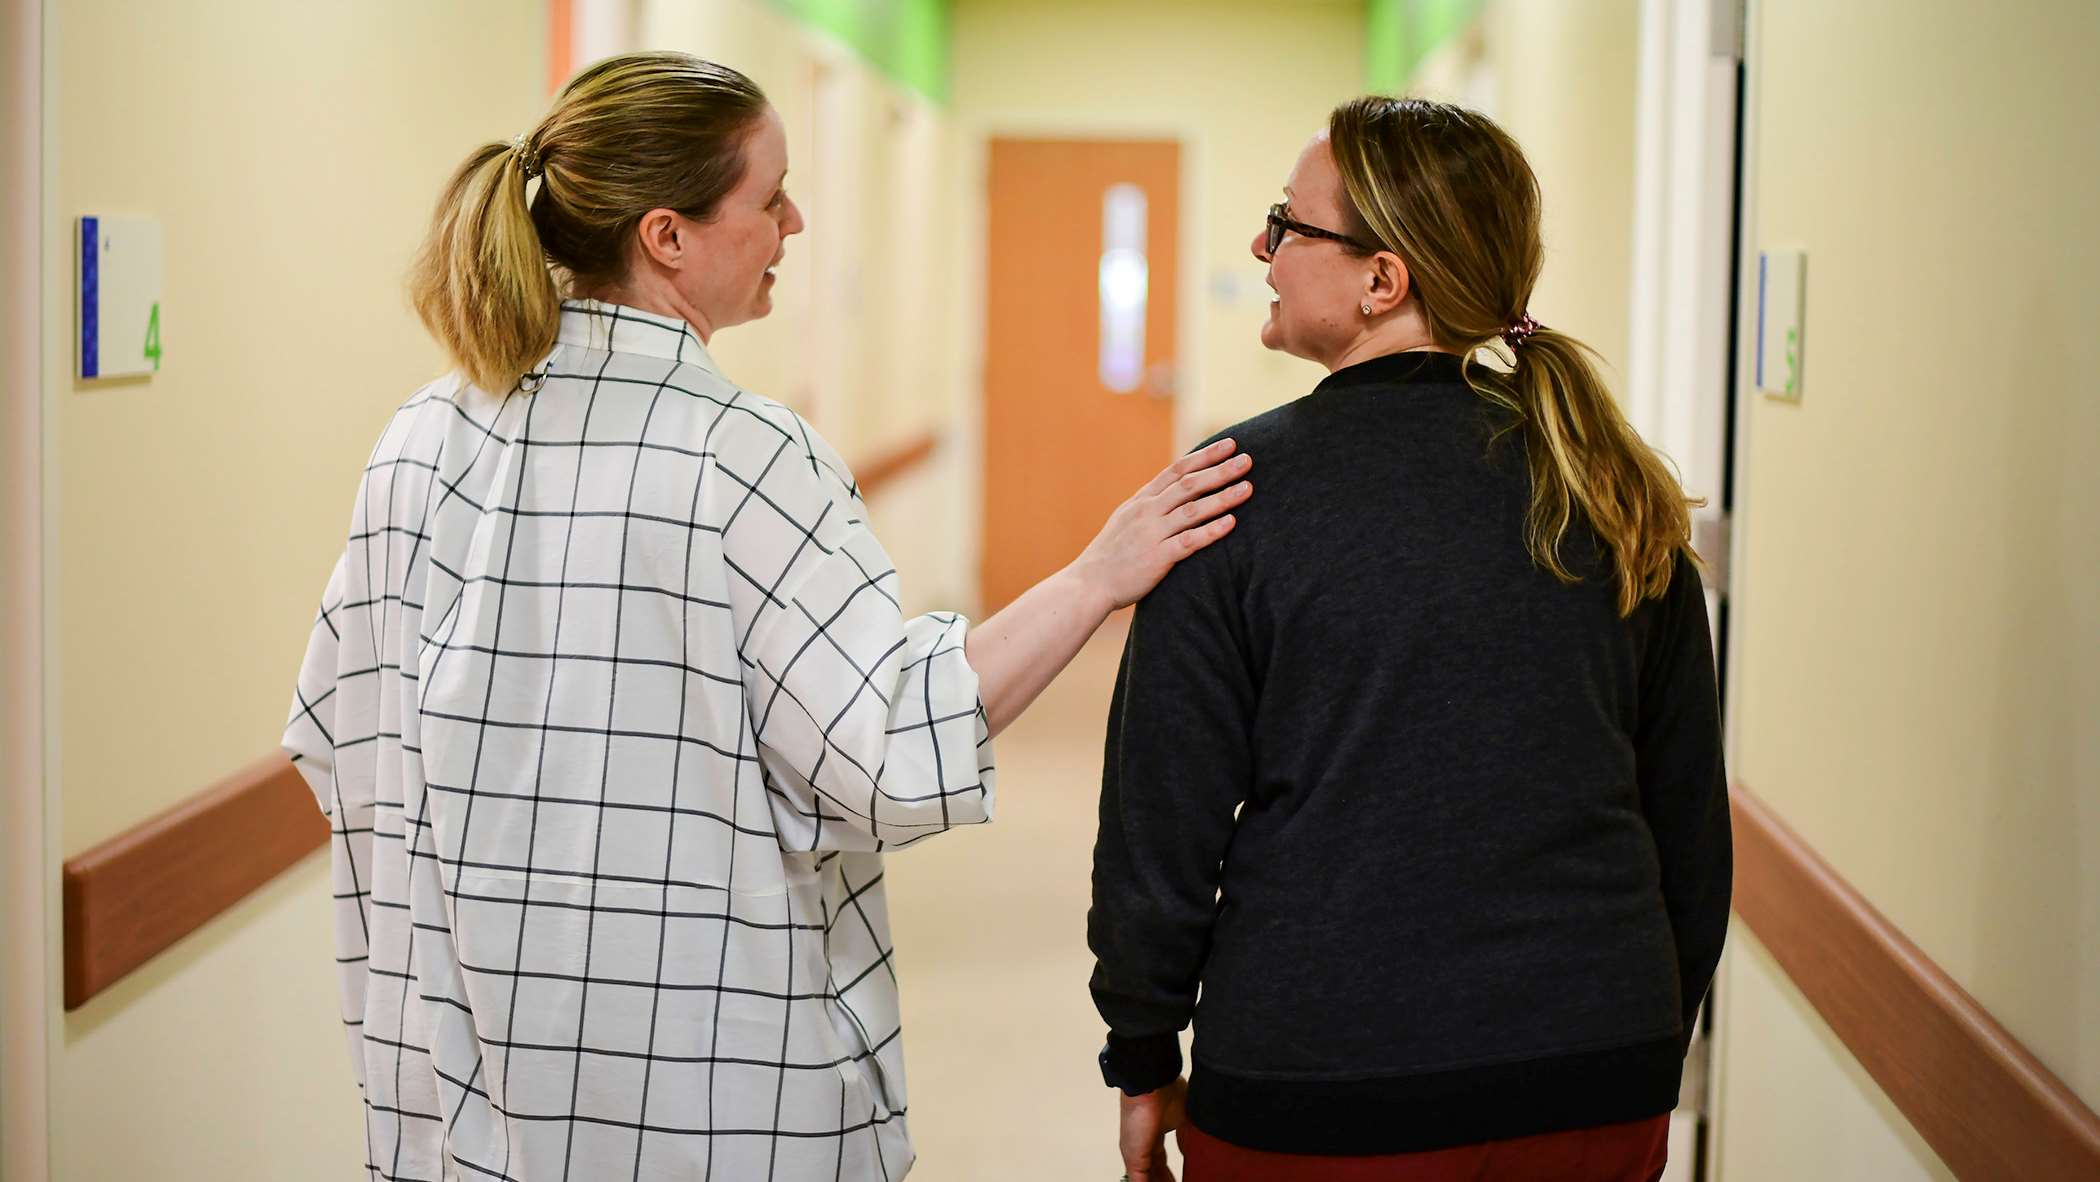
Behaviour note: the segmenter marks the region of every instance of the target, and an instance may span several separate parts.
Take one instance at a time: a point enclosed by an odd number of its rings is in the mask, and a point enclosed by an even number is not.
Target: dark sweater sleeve
[[[1088,936],[1097,964],[1090,984],[1096,1005],[1111,1031],[1108,1051],[1112,1065],[1128,1084],[1154,1088],[1172,1081],[1182,1066],[1177,1034],[1192,1017],[1216,911],[1221,863],[1251,781],[1250,736],[1256,697],[1226,541],[1183,561],[1135,610],[1108,722]]]
[[[1732,880],[1732,843],[1715,668],[1704,598],[1696,570],[1688,559],[1680,559],[1670,587],[1659,605],[1643,659],[1635,749],[1642,808],[1658,852],[1663,897],[1675,940],[1684,1023],[1683,1044],[1689,1045],[1700,1006],[1715,971],[1727,929]]]

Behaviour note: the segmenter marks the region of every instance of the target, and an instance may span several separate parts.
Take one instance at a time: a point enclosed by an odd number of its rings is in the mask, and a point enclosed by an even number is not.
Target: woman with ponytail
[[[1137,610],[1112,710],[1090,925],[1096,1004],[1110,1028],[1103,1076],[1124,1091],[1121,1150],[1136,1182],[1169,1178],[1162,1136],[1178,1127],[1188,1181],[1473,1179],[1646,1180],[1659,1178],[1684,1055],[1721,950],[1729,904],[1731,850],[1712,646],[1680,485],[1619,412],[1581,342],[1538,323],[1526,309],[1543,260],[1538,185],[1515,141],[1482,115],[1439,103],[1368,96],[1342,105],[1301,154],[1252,249],[1276,293],[1261,341],[1330,371],[1310,394],[1230,431],[1263,456],[1264,491],[1229,538],[1176,568]],[[1193,1069],[1184,1085],[1178,1032],[1194,1020]]]
[[[911,1168],[896,977],[883,891],[882,852],[992,815],[992,738],[1023,711],[1114,609],[1137,600],[1174,564],[1230,531],[1250,461],[1222,442],[1172,465],[1125,503],[1073,563],[976,628],[951,613],[905,618],[895,570],[871,531],[848,464],[795,412],[733,385],[706,350],[714,333],[768,314],[776,264],[804,222],[786,191],[786,135],[763,94],[737,71],[679,54],[614,57],[580,74],[535,129],[472,153],[444,191],[411,283],[415,308],[458,367],[402,405],[371,455],[301,673],[284,742],[330,818],[344,1014],[364,1099],[369,1178],[898,1180]]]

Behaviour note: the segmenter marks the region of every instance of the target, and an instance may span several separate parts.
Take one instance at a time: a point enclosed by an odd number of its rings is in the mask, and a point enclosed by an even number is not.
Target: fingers
[[[1192,500],[1245,476],[1252,468],[1253,458],[1242,453],[1232,457],[1222,463],[1185,474],[1175,479],[1160,495],[1169,507]]]
[[[1228,535],[1236,525],[1236,517],[1228,514],[1203,525],[1185,530],[1168,540],[1168,544],[1173,560],[1177,562],[1206,548]]]
[[[1242,481],[1212,495],[1186,503],[1176,510],[1174,518],[1175,523],[1185,528],[1192,527],[1208,521],[1242,504],[1252,495],[1253,487],[1251,481]]]
[[[1174,1172],[1168,1162],[1163,1136],[1154,1142],[1150,1156],[1149,1167],[1144,1176],[1147,1182],[1176,1182]]]
[[[1219,440],[1180,459],[1170,469],[1178,476],[1217,464],[1234,453],[1237,447],[1236,441],[1228,438]]]
[[[1131,1182],[1175,1182],[1175,1177],[1167,1159],[1164,1136],[1156,1136],[1148,1147],[1133,1152],[1129,1147],[1122,1150],[1125,1173]]]
[[[1237,446],[1235,440],[1223,439],[1181,458],[1166,468],[1146,486],[1143,492],[1155,494],[1164,491],[1176,480],[1182,477],[1219,464],[1233,454]]]
[[[1163,1128],[1169,1131],[1180,1129],[1186,1121],[1187,1082],[1185,1078],[1179,1078],[1168,1086],[1168,1091]]]

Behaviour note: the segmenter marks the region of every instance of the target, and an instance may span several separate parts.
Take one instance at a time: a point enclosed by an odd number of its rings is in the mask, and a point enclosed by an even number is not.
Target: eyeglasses
[[[1281,243],[1286,233],[1295,233],[1305,237],[1332,240],[1369,252],[1375,249],[1347,235],[1313,226],[1287,217],[1283,212],[1284,206],[1280,203],[1269,207],[1266,218],[1267,234],[1264,255],[1273,255]]]

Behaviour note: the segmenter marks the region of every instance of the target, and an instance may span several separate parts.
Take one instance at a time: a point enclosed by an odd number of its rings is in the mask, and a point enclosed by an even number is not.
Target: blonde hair
[[[1688,500],[1673,472],[1626,421],[1592,363],[1593,350],[1568,335],[1545,328],[1510,334],[1516,326],[1532,329],[1526,308],[1541,269],[1540,198],[1536,179],[1516,142],[1492,120],[1454,105],[1368,95],[1337,106],[1329,120],[1329,141],[1345,190],[1354,235],[1402,257],[1436,345],[1469,357],[1507,338],[1509,372],[1466,364],[1468,385],[1511,414],[1524,439],[1532,487],[1526,541],[1535,561],[1566,583],[1580,581],[1562,558],[1561,546],[1578,512],[1607,549],[1616,569],[1619,613],[1629,616],[1642,600],[1661,596],[1670,584],[1678,553],[1691,556],[1689,508],[1704,502]]]
[[[507,392],[553,348],[561,309],[557,278],[565,286],[614,280],[625,274],[635,225],[651,209],[668,208],[705,221],[744,175],[744,140],[768,106],[764,94],[744,74],[686,54],[655,52],[623,55],[599,62],[569,82],[539,127],[509,143],[488,143],[471,153],[446,186],[409,279],[410,296],[419,317],[472,383],[491,392]],[[528,205],[527,186],[537,176],[541,186]]]

